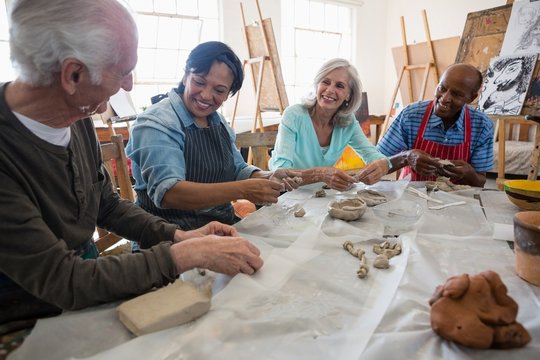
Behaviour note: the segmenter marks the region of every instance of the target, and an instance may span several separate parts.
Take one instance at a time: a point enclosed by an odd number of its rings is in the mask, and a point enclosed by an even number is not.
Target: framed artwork
[[[478,108],[482,111],[489,114],[506,115],[520,115],[523,106],[531,78],[537,59],[537,54],[528,54],[530,55],[510,56],[502,56],[492,59],[484,77],[484,82],[481,96],[478,103]]]
[[[533,3],[526,1],[513,2],[512,11],[500,53],[501,55],[539,53],[540,51],[540,2]]]

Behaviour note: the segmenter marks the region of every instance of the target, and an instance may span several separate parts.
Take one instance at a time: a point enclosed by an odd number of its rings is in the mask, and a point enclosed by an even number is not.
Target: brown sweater
[[[67,148],[53,145],[38,138],[22,125],[6,105],[4,94],[5,84],[0,84],[0,272],[34,296],[63,309],[77,309],[146,292],[154,287],[161,287],[175,280],[178,274],[169,251],[176,227],[157,217],[148,214],[130,202],[120,199],[112,190],[110,179],[101,167],[101,158],[92,121],[88,119],[78,121],[71,126],[71,141]],[[128,239],[139,241],[143,247],[154,247],[141,253],[84,260],[73,252],[93,236],[96,224]]]

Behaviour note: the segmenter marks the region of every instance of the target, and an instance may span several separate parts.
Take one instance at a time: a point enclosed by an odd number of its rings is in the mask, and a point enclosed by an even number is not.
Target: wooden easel
[[[426,36],[429,57],[429,61],[427,63],[417,64],[409,64],[409,60],[408,45],[406,37],[405,25],[403,15],[400,19],[401,23],[402,40],[403,46],[404,64],[401,69],[400,74],[391,99],[390,106],[382,126],[379,139],[383,136],[387,129],[392,113],[396,98],[405,74],[407,74],[409,102],[411,102],[424,99],[425,94],[430,71],[432,72],[435,83],[439,82],[439,76],[429,28],[426,11],[422,10],[422,14]],[[412,74],[410,73],[415,70],[423,70],[423,77],[421,90],[418,98],[414,98],[413,88],[411,78]]]
[[[255,108],[252,128],[251,133],[264,132],[264,127],[262,119],[262,112],[267,111],[277,111],[281,114],[288,105],[288,101],[284,84],[278,52],[273,30],[272,23],[270,18],[263,19],[258,0],[255,0],[258,13],[258,20],[251,24],[247,24],[246,22],[243,4],[240,3],[241,12],[244,28],[245,39],[249,55],[249,59],[244,60],[244,72],[247,65],[250,66],[255,94]],[[231,127],[234,128],[237,111],[241,90],[237,94],[231,123]],[[252,149],[250,148],[248,155],[248,163],[252,163]]]

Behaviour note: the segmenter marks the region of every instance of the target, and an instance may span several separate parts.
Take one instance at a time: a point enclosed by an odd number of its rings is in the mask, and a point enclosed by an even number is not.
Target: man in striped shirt
[[[454,182],[474,186],[483,187],[486,181],[486,172],[493,168],[493,123],[485,114],[468,106],[477,96],[482,83],[482,74],[474,67],[467,64],[453,64],[445,70],[436,89],[434,99],[411,104],[404,108],[377,145],[378,150],[390,158],[392,165],[391,171],[402,169],[400,179],[411,173],[412,181],[433,180],[440,175],[448,177]]]

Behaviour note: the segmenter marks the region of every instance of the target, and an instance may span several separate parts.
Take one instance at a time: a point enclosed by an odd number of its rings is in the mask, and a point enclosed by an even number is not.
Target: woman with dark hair
[[[184,75],[179,85],[137,118],[126,149],[128,156],[132,159],[133,175],[136,181],[137,203],[146,210],[186,229],[193,229],[216,219],[227,224],[233,224],[236,220],[231,200],[246,199],[257,204],[275,203],[284,186],[291,190],[294,183],[288,180],[289,176],[295,176],[295,172],[285,169],[274,172],[263,171],[246,163],[235,145],[235,135],[222,116],[216,111],[229,96],[234,94],[240,89],[243,79],[242,64],[231,48],[222,42],[210,41],[199,45],[193,49],[187,60]]]

